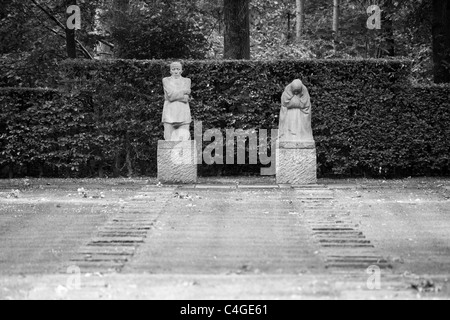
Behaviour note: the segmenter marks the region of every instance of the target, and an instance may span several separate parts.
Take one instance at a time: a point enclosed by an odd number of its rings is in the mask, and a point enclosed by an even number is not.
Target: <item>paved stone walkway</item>
[[[50,202],[37,198],[19,202],[10,200],[0,208],[0,275],[18,275],[51,274],[59,272],[62,265],[66,264],[80,246],[96,232],[97,228],[105,223],[108,219],[108,214],[116,212],[116,206],[99,204],[95,202],[71,204],[61,202]]]
[[[64,272],[71,266],[75,266],[81,269],[82,273],[97,272],[121,272],[124,267],[133,257],[136,251],[141,245],[145,243],[148,233],[152,231],[159,220],[164,214],[169,200],[173,195],[173,189],[163,189],[153,188],[146,191],[144,187],[142,191],[134,193],[134,196],[119,204],[120,208],[118,213],[111,216],[105,224],[99,228],[94,237],[87,243],[78,250],[78,252],[62,270]]]
[[[22,195],[20,199],[0,198],[0,298],[183,298],[288,298],[416,298],[415,287],[450,296],[448,283],[449,239],[449,190],[441,187],[422,190],[416,187],[391,192],[380,187],[336,185],[332,188],[324,186],[243,185],[231,183],[177,187],[148,186],[144,184],[129,190],[99,187],[97,193],[103,190],[106,194],[105,199],[94,197],[82,199],[72,191],[73,187],[57,191],[44,190]],[[382,273],[382,290],[375,292],[367,289],[367,267],[379,267]],[[83,288],[74,291],[66,289],[67,267],[80,267]],[[433,271],[434,284],[423,282],[426,276],[414,276],[415,266],[418,271]]]
[[[241,190],[231,189],[227,190],[189,189],[184,188],[177,191],[174,198],[170,200],[163,215],[160,216],[145,242],[140,248],[133,260],[125,268],[124,272],[145,272],[159,274],[297,274],[314,270],[320,272],[324,267],[322,261],[315,253],[317,249],[311,238],[311,231],[306,222],[299,219],[294,201],[295,190]]]
[[[289,274],[324,273],[325,269],[335,272],[354,272],[364,275],[368,267],[375,266],[388,271],[393,267],[376,249],[372,243],[351,219],[349,211],[335,200],[334,192],[328,188],[319,186],[312,187],[280,188],[272,186],[198,186],[194,188],[186,187],[178,189],[173,198],[168,200],[165,209],[149,233],[147,238],[134,257],[125,267],[124,272],[145,272],[155,274]]]

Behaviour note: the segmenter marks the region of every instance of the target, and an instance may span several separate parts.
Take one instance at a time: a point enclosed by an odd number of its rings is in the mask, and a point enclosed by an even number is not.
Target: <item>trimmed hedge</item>
[[[450,86],[411,87],[408,82],[411,62],[384,60],[332,60],[285,61],[185,61],[184,76],[192,78],[194,102],[190,103],[194,119],[203,122],[203,128],[269,129],[277,128],[281,95],[286,85],[296,78],[301,78],[310,90],[313,106],[313,127],[318,146],[320,176],[340,175],[345,176],[376,176],[449,175]],[[11,150],[5,155],[1,155],[0,165],[14,169],[16,174],[35,174],[33,170],[23,171],[24,167],[41,167],[40,173],[46,175],[63,175],[88,176],[108,174],[121,175],[156,175],[156,142],[164,137],[161,122],[163,101],[162,78],[169,75],[168,61],[115,60],[111,61],[65,61],[61,71],[61,83],[65,88],[65,94],[51,93],[52,97],[31,95],[33,102],[25,102],[27,94],[19,98],[13,91],[0,91],[0,122],[2,150]],[[203,166],[201,173],[206,174],[230,174],[259,173],[259,166]],[[22,138],[17,138],[27,127],[33,132],[40,132],[37,139],[29,132]],[[17,154],[14,149],[35,151]],[[14,131],[15,126],[19,126],[22,131]],[[39,119],[30,122],[24,119]]]
[[[315,117],[315,130],[319,148],[319,162],[324,173],[329,173],[356,176],[364,175],[379,177],[401,177],[429,175],[448,175],[450,171],[450,112],[450,86],[421,86],[409,87],[394,85],[388,90],[369,92],[347,92],[345,98],[336,98],[335,102],[324,99],[317,110]],[[333,97],[338,96],[338,91],[334,90],[328,93]]]
[[[90,133],[91,129],[85,121],[85,115],[79,112],[83,107],[75,101],[69,100],[59,90],[23,88],[0,88],[0,143],[1,147],[0,158],[0,164],[4,176],[7,172],[10,177],[25,175],[35,176],[54,175],[64,175],[68,172],[75,171],[84,164],[89,157],[89,148],[92,143]]]

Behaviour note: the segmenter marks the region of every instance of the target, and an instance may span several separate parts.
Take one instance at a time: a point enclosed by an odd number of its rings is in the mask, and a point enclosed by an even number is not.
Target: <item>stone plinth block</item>
[[[316,148],[314,143],[294,143],[290,142],[286,143],[281,142],[277,149],[277,159],[276,163],[277,179],[277,184],[304,185],[313,184],[317,184],[317,155]]]
[[[197,183],[197,155],[196,142],[194,140],[182,142],[162,141],[158,141],[158,179],[160,183],[175,184],[193,184]]]

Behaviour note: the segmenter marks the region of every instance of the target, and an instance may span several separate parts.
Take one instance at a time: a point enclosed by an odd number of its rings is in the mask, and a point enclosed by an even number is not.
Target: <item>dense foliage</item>
[[[2,0],[0,14],[0,87],[57,87],[56,78],[59,63],[67,58],[66,49],[65,33],[63,29],[30,1],[8,0]],[[89,33],[93,30],[96,6],[98,1],[79,1],[79,5],[82,11],[82,30],[77,31],[77,39],[92,53],[97,39]],[[39,2],[47,12],[63,25],[65,24],[66,8],[64,0],[40,0]],[[83,57],[83,53],[79,51],[79,57]]]
[[[170,58],[185,59],[204,59],[209,52],[210,46],[204,32],[204,26],[198,23],[202,20],[189,3],[180,4],[171,2],[131,2],[125,12],[113,12],[105,10],[101,18],[111,31],[110,36],[106,38],[116,45],[115,57],[125,59],[166,59]]]
[[[301,77],[310,90],[314,109],[313,126],[318,146],[320,176],[338,175],[347,176],[396,176],[449,174],[450,136],[450,86],[430,86],[412,87],[408,82],[410,63],[406,61],[364,60],[314,60],[300,61],[278,60],[261,62],[243,61],[186,61],[185,76],[192,78],[194,99],[191,104],[194,120],[203,121],[203,128],[268,129],[277,128],[281,94],[287,84],[294,78]],[[167,61],[134,61],[119,60],[104,62],[65,61],[62,78],[66,88],[63,94],[53,91],[8,89],[0,91],[0,142],[2,151],[0,161],[5,175],[10,171],[17,175],[91,176],[104,175],[156,175],[156,141],[163,138],[161,119],[163,96],[161,78],[168,75]],[[204,166],[201,174],[241,174],[247,172],[259,173],[259,166]]]
[[[388,50],[386,38],[391,36],[396,57],[407,57],[413,61],[413,76],[416,82],[432,82],[432,0],[341,0],[340,36],[336,39],[332,34],[333,0],[306,1],[304,33],[300,41],[295,41],[295,0],[251,0],[251,59],[346,58],[373,58],[385,55]],[[77,0],[82,12],[82,30],[76,32],[77,39],[92,56],[96,56],[96,45],[99,41],[114,45],[113,58],[150,59],[193,58],[221,59],[223,55],[224,29],[223,0],[204,1],[160,0],[101,0],[85,1]],[[39,0],[33,1],[3,0],[0,18],[0,87],[57,87],[55,73],[59,63],[66,58],[65,34],[55,21],[65,24],[65,0]],[[372,4],[378,4],[385,8],[384,23],[392,22],[391,33],[366,29],[367,7]],[[55,20],[38,8],[33,2],[40,4]],[[78,57],[86,57],[85,53],[79,50]]]

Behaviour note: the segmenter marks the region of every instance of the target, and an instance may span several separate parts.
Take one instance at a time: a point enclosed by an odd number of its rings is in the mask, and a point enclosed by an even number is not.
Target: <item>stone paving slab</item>
[[[224,189],[235,189],[238,187],[235,185],[195,185],[194,188],[197,189],[219,189],[217,190]]]
[[[57,272],[59,265],[68,260],[78,247],[82,245],[84,240],[93,236],[97,227],[101,226],[107,219],[107,214],[90,213],[92,209],[88,206],[80,208],[85,214],[64,214],[53,204],[41,204],[42,208],[48,213],[44,215],[34,213],[34,206],[24,204],[9,212],[1,211],[0,216],[0,275],[11,274],[37,274]]]
[[[294,215],[290,214],[295,208],[290,202],[294,195],[294,191],[270,190],[205,190],[197,189],[189,194],[193,201],[174,198],[168,204],[164,213],[158,221],[158,228],[150,231],[145,243],[141,246],[135,256],[125,267],[124,273],[144,272],[162,274],[190,273],[195,274],[224,274],[238,272],[272,274],[296,274],[310,270],[319,270],[324,267],[322,260],[315,255],[316,247],[311,243],[310,229]]]
[[[313,275],[280,276],[268,275],[244,275],[240,274],[228,275],[129,275],[114,274],[110,275],[84,274],[81,278],[81,288],[72,289],[67,285],[68,277],[63,275],[55,276],[11,277],[0,279],[0,299],[5,300],[77,300],[81,299],[104,300],[118,299],[123,300],[133,299],[152,300],[308,300],[327,299],[372,300],[376,299],[385,300],[396,300],[445,299],[450,296],[450,289],[449,285],[443,285],[441,293],[420,293],[411,289],[412,284],[419,280],[394,277],[383,277],[380,290],[368,290],[367,285],[367,277],[363,275],[349,275],[343,274],[339,276]],[[435,283],[444,283],[444,278],[434,278]]]
[[[318,190],[326,188],[328,186],[318,184],[304,185],[280,184],[251,184],[253,185],[247,184],[216,184],[210,183],[212,184],[189,184],[177,186],[181,189],[196,189],[207,190],[236,189],[241,189],[245,190],[252,189],[256,190],[273,189],[290,189],[313,190]]]

